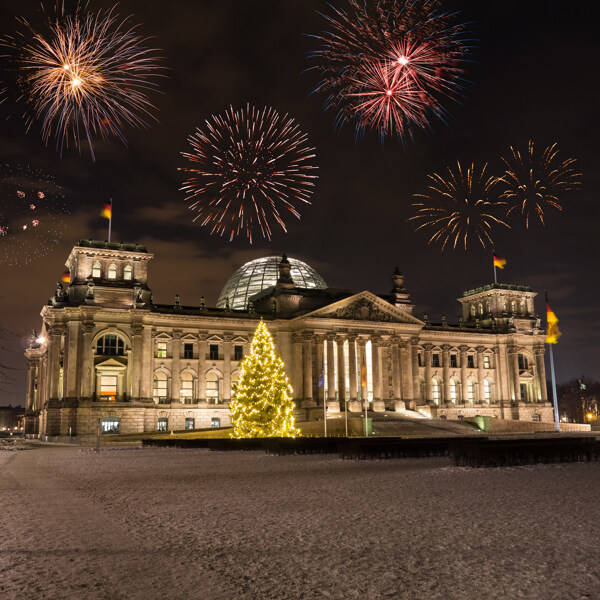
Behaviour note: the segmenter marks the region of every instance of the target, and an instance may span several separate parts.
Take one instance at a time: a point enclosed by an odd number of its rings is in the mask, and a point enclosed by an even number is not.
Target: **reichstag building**
[[[331,288],[315,270],[300,260],[280,255],[253,260],[239,268],[225,284],[216,306],[183,306],[177,297],[172,305],[154,304],[147,273],[153,255],[141,245],[82,240],[73,248],[67,260],[71,283],[58,285],[53,296],[42,310],[42,327],[26,351],[28,362],[26,433],[43,435],[93,435],[99,426],[104,433],[127,433],[223,427],[230,424],[229,404],[242,358],[249,350],[252,335],[261,317],[267,322],[293,387],[298,421],[322,419],[325,407],[330,418],[340,418],[344,411],[359,417],[366,399],[370,413],[452,419],[481,415],[514,420],[553,421],[552,407],[547,398],[543,332],[534,310],[534,292],[527,286],[493,284],[466,291],[459,300],[463,314],[457,323],[432,323],[413,314],[414,306],[397,269],[391,276],[391,289],[387,294]]]

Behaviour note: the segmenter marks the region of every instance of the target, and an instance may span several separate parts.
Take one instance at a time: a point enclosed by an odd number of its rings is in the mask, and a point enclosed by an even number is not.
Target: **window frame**
[[[190,359],[190,360],[194,358],[194,344],[190,342],[184,342],[183,347],[183,358],[186,359]]]
[[[219,360],[219,344],[209,344],[209,360]]]
[[[156,349],[156,358],[167,358],[167,354],[168,348],[167,342],[157,342]]]
[[[126,265],[123,270],[123,279],[129,281],[133,279],[133,267],[130,265]]]
[[[111,263],[108,268],[107,273],[107,279],[116,280],[118,277],[118,269],[116,264],[115,263]]]

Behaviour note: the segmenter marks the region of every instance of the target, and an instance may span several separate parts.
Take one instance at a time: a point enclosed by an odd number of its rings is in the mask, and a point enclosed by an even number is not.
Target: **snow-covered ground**
[[[40,447],[17,452],[0,452],[0,598],[5,599],[314,599],[515,599],[558,600],[600,598],[600,464],[572,464],[481,470],[453,467],[447,459],[421,459],[368,462],[343,461],[333,456],[273,457],[258,452],[232,453],[157,448],[103,449],[99,454],[89,449]]]

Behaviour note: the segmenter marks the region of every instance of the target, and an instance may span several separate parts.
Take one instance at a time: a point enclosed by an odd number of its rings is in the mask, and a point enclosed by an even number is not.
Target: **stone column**
[[[335,334],[328,334],[326,337],[327,359],[327,399],[334,401],[336,396],[335,391],[336,380],[335,373],[336,366],[335,361],[334,345],[335,341]]]
[[[294,395],[297,405],[304,398],[303,393],[303,342],[302,335],[296,332],[292,334],[292,355],[293,357],[289,375]]]
[[[451,346],[447,344],[442,346],[442,355],[443,377],[443,396],[442,401],[448,403],[452,402],[450,392],[450,353]]]
[[[483,346],[479,346],[476,348],[477,352],[477,366],[478,388],[478,403],[485,403],[484,382],[483,354],[485,349]]]
[[[402,349],[399,348],[400,338],[395,336],[390,339],[390,348],[392,364],[392,379],[393,399],[396,400],[405,399],[406,397],[404,393],[404,376],[402,378],[401,359],[405,357],[405,351],[404,344],[402,345]]]
[[[348,341],[349,363],[349,396],[348,401],[357,401],[357,360],[356,345],[357,335],[353,333],[347,336]]]
[[[313,394],[313,369],[312,354],[313,334],[309,333],[303,333],[303,351],[302,355],[303,365],[303,399],[307,405],[314,405]]]
[[[223,345],[223,385],[224,391],[223,402],[229,403],[231,399],[231,364],[232,344],[233,334],[224,334],[223,337],[224,340]]]
[[[373,400],[382,400],[382,383],[381,379],[382,373],[381,362],[381,351],[380,347],[381,339],[379,336],[372,336],[371,339],[372,377],[373,375]]]
[[[153,403],[153,366],[154,344],[154,333],[151,326],[144,326],[142,334],[142,365],[140,381],[140,399],[145,402]]]
[[[125,391],[125,371],[119,371],[118,375],[117,392],[116,400],[120,402],[124,401]]]
[[[131,364],[128,364],[128,368],[131,373],[131,383],[132,381],[131,392],[132,400],[139,400],[140,396],[140,390],[142,366],[142,342],[143,324],[138,322],[131,325],[132,342]]]
[[[419,380],[420,372],[418,361],[418,349],[419,339],[414,336],[407,344],[407,350],[412,367],[412,380],[411,382],[414,400],[420,400]]]
[[[84,321],[82,326],[83,338],[81,364],[81,398],[89,400],[93,395],[92,388],[94,380],[93,368],[94,362],[94,354],[91,342],[95,326],[93,322],[88,321]]]
[[[425,354],[425,383],[426,395],[425,399],[426,403],[430,403],[433,401],[432,396],[432,377],[431,372],[432,364],[432,344],[424,344]]]
[[[356,341],[357,349],[357,383],[358,391],[362,402],[368,397],[368,373],[366,370],[366,358],[365,354],[366,350],[366,338],[358,337]],[[362,382],[362,366],[364,361],[365,367],[365,383],[364,388]]]
[[[25,407],[26,411],[30,411],[35,410],[34,405],[34,377],[35,371],[36,361],[29,359],[27,363],[27,377],[26,400],[26,405]]]
[[[464,404],[469,403],[468,394],[468,387],[467,364],[467,355],[468,347],[464,345],[459,347],[460,355],[460,362],[461,384],[461,394],[460,401]]]
[[[545,349],[544,345],[534,347],[535,359],[537,367],[537,378],[539,387],[541,394],[541,402],[548,402],[547,386],[546,379],[545,364],[544,359]]]
[[[70,321],[67,326],[67,334],[63,374],[64,380],[64,398],[75,399],[78,395],[78,371],[77,367],[79,350],[78,345],[80,321]]]
[[[509,347],[509,360],[511,368],[512,374],[513,400],[515,402],[521,402],[520,383],[520,376],[519,371],[518,358],[519,348],[515,346]]]
[[[338,378],[338,391],[340,404],[340,408],[342,408],[346,399],[346,375],[345,371],[344,348],[344,336],[336,336],[337,352]]]
[[[49,356],[48,361],[49,379],[48,399],[50,400],[58,398],[58,391],[60,363],[61,342],[64,328],[60,325],[53,325],[49,330],[50,345],[48,350]]]
[[[406,403],[414,401],[414,397],[415,377],[413,372],[412,349],[412,343],[409,339],[405,341],[401,341],[398,349],[399,355],[400,368],[402,385],[401,390],[401,397]]]
[[[316,351],[314,355],[313,373],[314,377],[313,379],[315,387],[315,395],[317,399],[317,403],[320,407],[324,405],[324,393],[325,385],[319,386],[319,381],[323,372],[324,358],[324,343],[325,339],[323,335],[316,335],[315,337]]]
[[[207,345],[207,334],[199,334],[198,339],[198,383],[196,392],[197,396],[196,400],[202,402],[206,402],[206,367]]]
[[[181,342],[182,330],[178,329],[174,329],[172,332],[172,343],[171,347],[172,353],[171,376],[171,386],[170,390],[171,402],[178,403],[180,402],[180,395],[181,387],[180,382],[181,360]]]

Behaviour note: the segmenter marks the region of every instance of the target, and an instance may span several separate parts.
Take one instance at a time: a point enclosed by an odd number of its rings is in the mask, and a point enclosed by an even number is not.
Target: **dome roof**
[[[261,291],[276,284],[279,275],[278,268],[283,255],[275,255],[253,260],[240,267],[229,279],[223,288],[217,302],[217,308],[225,308],[227,299],[229,300],[229,305],[231,309],[243,310],[247,308],[249,298]],[[287,257],[291,267],[291,275],[296,286],[300,288],[317,289],[326,289],[327,285],[321,276],[309,265],[299,260]]]

